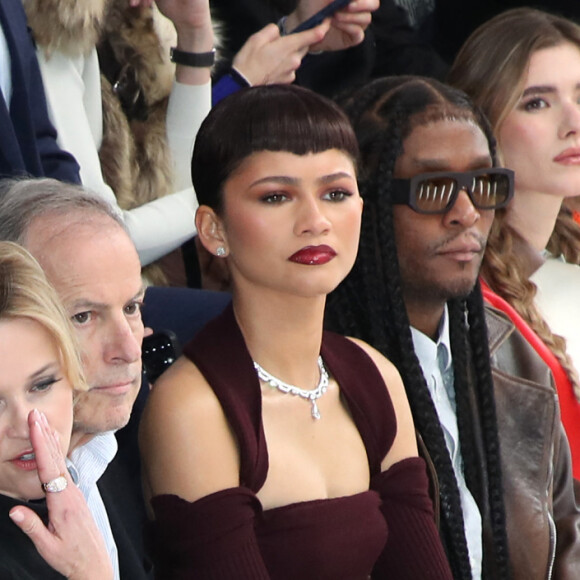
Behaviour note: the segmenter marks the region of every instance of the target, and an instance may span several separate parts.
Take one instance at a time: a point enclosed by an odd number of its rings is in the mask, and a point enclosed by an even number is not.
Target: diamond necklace
[[[320,373],[319,383],[315,389],[309,390],[303,389],[287,383],[275,377],[262,368],[257,362],[253,361],[254,367],[260,380],[266,382],[270,387],[275,388],[284,393],[288,393],[308,400],[312,403],[312,408],[311,412],[314,419],[320,419],[320,414],[316,400],[321,397],[327,390],[329,382],[329,376],[320,355],[317,360]]]

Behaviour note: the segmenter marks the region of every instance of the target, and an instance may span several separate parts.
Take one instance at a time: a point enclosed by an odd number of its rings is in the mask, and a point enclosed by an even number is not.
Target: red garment
[[[580,479],[580,403],[575,397],[571,383],[564,369],[556,357],[540,338],[509,303],[490,289],[484,281],[480,279],[484,299],[490,304],[507,315],[521,333],[549,367],[552,372],[558,396],[562,422],[569,441],[572,458],[573,474],[575,479]]]
[[[260,385],[231,308],[205,328],[184,350],[185,355],[194,361],[216,393],[239,445],[241,486],[220,491],[190,503],[174,495],[156,496],[151,503],[156,518],[147,528],[147,543],[152,552],[157,578],[176,580],[301,580],[434,579],[451,579],[451,574],[434,524],[433,507],[427,492],[428,485],[425,464],[421,458],[407,458],[381,473],[380,463],[392,445],[396,431],[394,410],[380,373],[366,353],[348,339],[329,333],[324,334],[321,354],[330,373],[336,379],[366,448],[371,476],[369,490],[350,496],[301,502],[264,511],[256,494],[264,483],[268,469],[268,453],[262,424]]]

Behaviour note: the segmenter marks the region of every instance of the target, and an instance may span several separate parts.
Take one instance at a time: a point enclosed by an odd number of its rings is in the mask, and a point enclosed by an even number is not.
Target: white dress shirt
[[[446,306],[440,326],[439,337],[436,343],[427,336],[416,329],[411,328],[415,352],[418,358],[441,424],[455,474],[459,490],[471,567],[474,580],[481,578],[482,557],[482,521],[478,506],[467,486],[463,471],[463,462],[460,447],[458,428],[457,424],[453,368],[452,364],[449,331],[449,318]]]
[[[113,566],[115,580],[120,580],[118,554],[116,544],[111,529],[107,513],[97,485],[98,481],[117,452],[117,442],[113,431],[94,436],[87,444],[83,445],[72,451],[68,466],[73,479],[83,494],[99,530],[102,534]]]
[[[8,108],[11,100],[12,92],[11,66],[11,62],[9,50],[6,38],[2,28],[0,25],[0,89]]]

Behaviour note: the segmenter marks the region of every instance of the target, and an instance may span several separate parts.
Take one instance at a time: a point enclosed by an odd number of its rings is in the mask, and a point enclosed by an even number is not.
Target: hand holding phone
[[[312,16],[304,21],[289,33],[291,34],[301,32],[312,28],[321,24],[324,19],[330,17],[336,12],[349,4],[351,0],[333,0],[332,2],[317,12]]]

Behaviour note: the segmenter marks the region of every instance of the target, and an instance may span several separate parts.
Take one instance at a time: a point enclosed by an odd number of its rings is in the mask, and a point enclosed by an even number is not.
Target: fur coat
[[[176,33],[172,23],[154,7],[130,7],[128,0],[22,0],[37,44],[49,55],[56,50],[72,57],[85,55],[97,47],[101,77],[101,92],[103,116],[103,137],[99,152],[103,178],[115,193],[119,207],[128,210],[172,192],[173,180],[171,157],[166,134],[166,111],[175,71],[174,66],[169,59],[169,47],[176,44]],[[167,282],[159,267],[147,266],[146,276],[150,283],[162,284]],[[180,259],[170,261],[170,270],[183,268]],[[172,283],[185,284],[184,276],[181,271]]]
[[[175,32],[170,23],[153,8],[130,8],[127,0],[23,0],[27,15],[37,43],[49,54],[57,49],[71,56],[83,55],[97,46],[101,71],[101,86],[103,110],[103,139],[99,153],[104,179],[116,194],[119,206],[123,209],[131,209],[172,191],[171,163],[165,129],[165,116],[168,97],[171,90],[174,68],[169,59],[169,46],[175,42]]]

